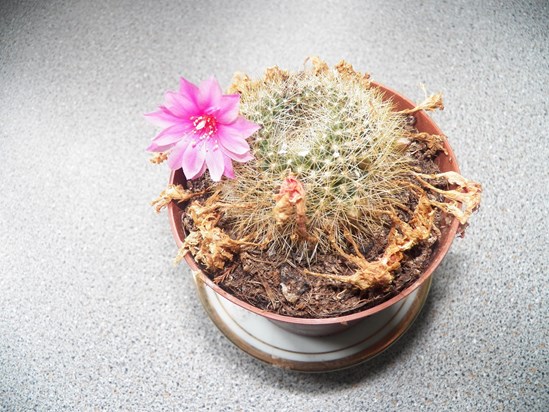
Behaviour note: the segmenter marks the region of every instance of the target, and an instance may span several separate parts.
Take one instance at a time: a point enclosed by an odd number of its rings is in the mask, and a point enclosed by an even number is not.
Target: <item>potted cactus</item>
[[[332,68],[316,57],[300,72],[289,72],[276,67],[268,69],[262,78],[255,80],[237,73],[226,95],[213,77],[196,86],[183,78],[178,92],[167,92],[165,105],[146,116],[164,127],[147,149],[155,153],[152,163],[167,162],[172,171],[169,185],[153,203],[157,211],[168,205],[173,232],[180,248],[175,261],[186,260],[206,285],[233,302],[298,333],[329,334],[402,299],[428,279],[448,249],[456,231],[461,231],[480,203],[480,185],[461,176],[447,140],[424,112],[443,108],[441,95],[428,96],[419,106],[378,84],[343,61]]]

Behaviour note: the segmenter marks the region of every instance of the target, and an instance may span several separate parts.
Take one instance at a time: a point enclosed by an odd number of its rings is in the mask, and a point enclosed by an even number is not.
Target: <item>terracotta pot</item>
[[[378,313],[394,305],[407,297],[419,287],[428,281],[448,251],[457,231],[459,222],[454,217],[448,226],[441,229],[442,234],[437,246],[433,253],[431,262],[421,276],[411,285],[392,298],[378,305],[357,313],[332,318],[314,319],[295,318],[264,311],[238,299],[218,286],[200,270],[190,254],[184,258],[193,271],[199,272],[200,281],[219,295],[231,302],[253,313],[266,318],[285,330],[302,335],[313,336],[323,336],[339,332],[374,314]],[[185,234],[181,224],[182,210],[177,203],[171,202],[168,207],[169,213],[169,219],[173,235],[178,247],[182,245],[185,238]],[[448,154],[441,153],[435,161],[442,172],[453,171],[460,172],[452,150],[447,141],[444,146]],[[442,132],[428,115],[424,111],[420,111],[415,114],[417,120],[416,127],[420,132],[442,135]],[[383,90],[386,99],[392,99],[397,110],[411,109],[416,106],[410,100],[384,86],[373,83]],[[186,184],[186,180],[181,169],[171,173],[169,184]]]

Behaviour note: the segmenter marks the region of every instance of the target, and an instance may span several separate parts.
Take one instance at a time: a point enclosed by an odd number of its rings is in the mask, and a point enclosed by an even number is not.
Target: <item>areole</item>
[[[235,297],[214,283],[206,274],[201,271],[190,254],[185,255],[185,260],[193,271],[197,272],[202,282],[216,293],[233,303],[255,314],[265,317],[280,327],[288,331],[299,334],[313,336],[329,335],[345,329],[365,318],[390,307],[408,296],[430,278],[448,251],[457,232],[459,222],[455,217],[451,217],[450,223],[445,227],[441,228],[441,237],[435,248],[430,264],[416,281],[397,295],[378,305],[357,313],[337,317],[316,319],[306,318],[297,318],[276,314],[259,309]],[[183,211],[176,202],[172,201],[168,206],[168,214],[172,233],[178,247],[181,247],[186,236],[181,224]],[[413,102],[392,90],[372,81],[373,86],[378,87],[383,91],[385,99],[392,99],[396,110],[412,109],[416,106]],[[436,162],[442,172],[453,171],[459,173],[459,169],[450,145],[445,140],[444,147],[447,153],[442,153],[437,157]],[[424,111],[420,111],[415,114],[416,120],[416,127],[419,132],[425,132],[431,134],[442,135],[443,133],[429,116]],[[171,172],[169,184],[187,184],[182,169]]]

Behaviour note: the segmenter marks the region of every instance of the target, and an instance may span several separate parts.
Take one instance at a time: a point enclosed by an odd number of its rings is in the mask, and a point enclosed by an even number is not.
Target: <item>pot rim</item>
[[[189,252],[185,256],[185,260],[193,272],[198,273],[204,283],[218,294],[233,303],[258,315],[277,322],[299,325],[322,325],[350,323],[377,313],[397,303],[409,295],[428,280],[446,255],[456,235],[459,224],[458,218],[453,217],[437,247],[429,265],[423,272],[417,280],[393,297],[377,305],[362,311],[342,316],[323,318],[301,318],[282,315],[257,308],[248,303],[237,298],[213,282],[198,266]],[[175,202],[171,201],[168,205],[168,215],[171,229],[178,248],[182,246],[184,238],[183,230],[180,223],[182,211]],[[393,102],[402,109],[412,108],[416,106],[412,101],[391,89],[376,82],[372,82],[372,86],[380,88],[390,100],[395,97],[401,100]],[[436,123],[422,110],[415,113],[417,121],[426,123],[434,130],[433,134],[444,135]],[[453,163],[452,171],[460,172],[454,153],[446,139],[444,145],[448,155],[443,154],[439,155],[448,157],[450,163]],[[176,184],[176,174],[183,174],[179,169],[171,172],[169,183]]]

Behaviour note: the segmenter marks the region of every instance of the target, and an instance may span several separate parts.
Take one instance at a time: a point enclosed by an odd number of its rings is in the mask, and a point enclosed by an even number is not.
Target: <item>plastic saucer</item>
[[[351,367],[372,358],[386,349],[400,337],[411,325],[423,307],[431,285],[431,278],[412,293],[397,303],[363,320],[349,328],[334,335],[315,337],[303,336],[284,330],[265,318],[250,312],[238,306],[217,294],[202,281],[200,277],[195,276],[195,282],[200,299],[208,315],[221,332],[235,345],[253,357],[278,367],[305,372],[326,372]]]

